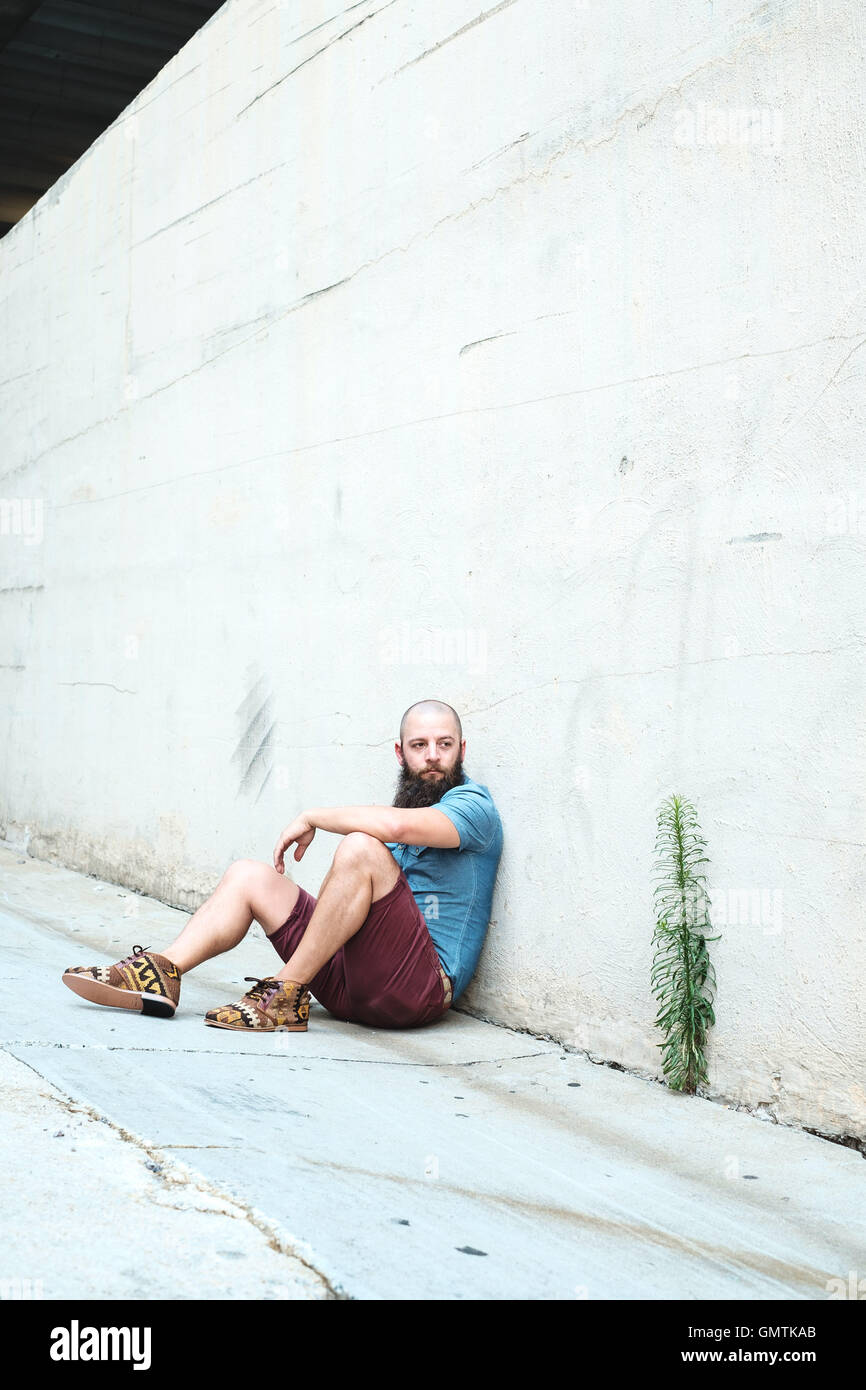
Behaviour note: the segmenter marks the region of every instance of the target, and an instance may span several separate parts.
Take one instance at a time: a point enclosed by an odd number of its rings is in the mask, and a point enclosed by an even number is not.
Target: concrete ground
[[[245,977],[278,969],[277,958],[256,925],[241,947],[184,977],[179,1013],[168,1021],[87,1004],[60,984],[66,966],[112,962],[139,945],[158,949],[175,935],[186,914],[99,880],[38,861],[0,845],[3,1018],[0,1057],[3,1283],[50,1298],[427,1299],[631,1299],[828,1300],[828,1283],[866,1273],[863,1159],[858,1152],[596,1064],[554,1043],[452,1012],[431,1028],[396,1033],[338,1023],[314,1003],[308,1033],[249,1038],[203,1026],[205,1009],[239,998]]]

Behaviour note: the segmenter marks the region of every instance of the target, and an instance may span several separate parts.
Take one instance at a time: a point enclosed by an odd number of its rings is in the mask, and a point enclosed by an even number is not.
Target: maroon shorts
[[[452,984],[441,964],[423,916],[402,870],[396,883],[388,893],[373,903],[363,925],[307,984],[312,994],[335,1018],[382,1028],[409,1028],[433,1022],[451,1006]],[[286,923],[268,938],[283,961],[287,962],[299,944],[318,900],[301,887],[297,902]]]

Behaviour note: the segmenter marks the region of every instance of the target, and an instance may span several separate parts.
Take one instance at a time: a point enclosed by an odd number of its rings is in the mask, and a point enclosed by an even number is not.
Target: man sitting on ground
[[[273,866],[254,860],[234,861],[209,899],[192,915],[176,940],[160,954],[136,945],[131,956],[110,966],[69,968],[62,977],[71,990],[92,1002],[170,1018],[178,1008],[181,977],[203,962],[237,946],[256,919],[285,964],[277,975],[257,979],[240,1001],[208,1011],[207,1025],[243,1031],[306,1031],[311,993],[335,1018],[376,1027],[410,1028],[435,1021],[460,997],[474,973],[488,927],[494,884],[502,847],[502,824],[488,789],[462,772],[466,746],[457,712],[439,700],[422,700],[405,711],[395,751],[401,769],[392,805],[321,808],[302,812],[283,831],[275,848]],[[343,836],[316,899],[285,875],[284,854],[294,843],[294,861],[300,862],[318,828]]]

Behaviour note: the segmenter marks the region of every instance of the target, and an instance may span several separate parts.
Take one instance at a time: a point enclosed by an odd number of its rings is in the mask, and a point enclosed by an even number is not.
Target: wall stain
[[[782,538],[782,533],[756,533],[754,534],[730,538],[728,544],[743,542],[759,543],[770,540],[778,540]]]
[[[534,1222],[559,1222],[574,1232],[591,1232],[656,1246],[673,1253],[732,1270],[746,1271],[790,1285],[797,1285],[817,1296],[817,1291],[825,1292],[827,1282],[835,1274],[807,1265],[796,1265],[755,1250],[733,1248],[636,1221],[607,1217],[600,1214],[520,1198],[511,1193],[483,1192],[440,1180],[436,1182],[437,1191],[444,1190],[471,1201],[530,1217]],[[383,1180],[405,1189],[428,1193],[430,1184],[427,1178],[410,1178],[338,1163],[331,1158],[319,1160],[305,1153],[301,1159],[303,1163],[373,1180]]]
[[[239,778],[237,795],[252,795],[257,803],[273,771],[273,739],[276,723],[273,712],[273,700],[269,690],[267,678],[263,675],[255,679],[247,695],[235,712],[241,731],[238,743],[230,759],[238,770]]]

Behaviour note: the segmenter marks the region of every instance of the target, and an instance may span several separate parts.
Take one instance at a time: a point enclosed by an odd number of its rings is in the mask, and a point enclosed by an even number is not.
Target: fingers
[[[304,829],[302,822],[295,822],[294,826],[289,826],[282,834],[275,850],[274,859],[275,868],[281,873],[285,873],[284,858],[285,852],[293,843],[297,842],[293,858],[299,863],[313,838],[315,831],[309,828]],[[297,827],[297,833],[293,833],[293,827]]]
[[[294,853],[294,860],[299,863],[314,837],[315,829],[309,829],[298,836],[293,838],[297,839],[297,844]]]

